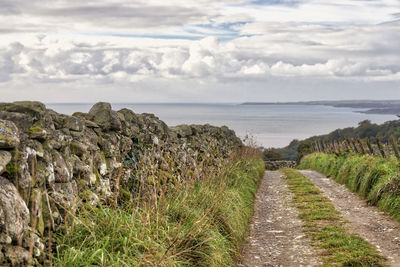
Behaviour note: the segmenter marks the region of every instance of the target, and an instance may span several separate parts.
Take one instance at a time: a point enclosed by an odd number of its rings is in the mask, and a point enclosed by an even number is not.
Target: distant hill
[[[382,124],[378,124],[372,123],[368,120],[365,120],[359,123],[357,127],[350,127],[341,129],[337,129],[325,135],[314,136],[301,141],[293,140],[287,147],[276,149],[271,149],[275,152],[280,154],[284,159],[289,160],[300,159],[304,155],[308,153],[311,147],[311,144],[316,141],[330,141],[337,140],[341,138],[358,138],[363,139],[367,137],[371,139],[372,142],[374,142],[375,137],[379,137],[386,144],[392,136],[399,140],[400,136],[400,119],[398,120],[388,121]]]
[[[291,102],[246,102],[241,105],[322,105],[335,107],[340,108],[345,108],[368,109],[366,110],[355,111],[357,112],[371,114],[400,114],[400,100],[339,100],[335,101],[313,101]]]

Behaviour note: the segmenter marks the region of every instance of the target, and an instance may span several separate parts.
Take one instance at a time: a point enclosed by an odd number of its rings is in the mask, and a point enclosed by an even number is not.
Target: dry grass
[[[57,234],[56,240],[59,245],[53,261],[56,266],[233,266],[245,234],[249,220],[252,214],[252,204],[260,180],[264,172],[264,165],[257,150],[246,147],[218,164],[211,163],[208,156],[203,157],[195,164],[196,168],[176,169],[175,155],[162,148],[156,148],[143,155],[138,163],[128,167],[132,168],[132,179],[118,187],[121,192],[117,208],[113,205],[96,207],[85,206],[65,228]],[[124,196],[122,190],[130,190],[130,197]]]

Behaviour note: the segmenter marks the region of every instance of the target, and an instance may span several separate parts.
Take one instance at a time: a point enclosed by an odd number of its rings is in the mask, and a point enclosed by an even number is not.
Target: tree
[[[265,151],[264,149],[263,156],[265,161],[272,161],[283,160],[283,156],[278,152],[274,149],[266,149]]]

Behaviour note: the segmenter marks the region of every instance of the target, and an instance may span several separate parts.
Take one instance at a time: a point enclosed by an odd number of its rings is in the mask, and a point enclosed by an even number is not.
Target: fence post
[[[341,150],[340,149],[340,144],[338,140],[334,140],[333,143],[334,141],[335,151],[337,154],[340,154]]]
[[[344,152],[349,152],[346,142],[344,138],[341,138],[341,145]]]
[[[345,142],[348,152],[353,152],[354,151],[352,147],[349,139],[347,138],[345,138]]]
[[[321,154],[323,152],[322,149],[321,145],[319,140],[315,141],[317,142],[318,149]]]
[[[317,151],[321,153],[321,151],[322,153],[321,148],[319,144],[318,139],[316,142]]]
[[[320,143],[324,154],[325,152],[326,154],[326,146],[323,140],[320,141]]]
[[[363,155],[367,154],[363,144],[360,138],[357,138],[357,143],[359,144],[361,152]]]
[[[397,159],[400,160],[400,156],[398,148],[398,144],[395,138],[393,136],[390,138],[390,142],[391,141],[394,152]]]
[[[339,153],[342,153],[343,145],[342,147],[342,142],[339,140],[337,140],[338,147]]]
[[[378,148],[382,157],[385,158],[386,156],[385,157],[385,152],[381,142],[379,138],[377,136],[376,138],[376,142],[378,146]]]
[[[320,142],[318,139],[317,144],[319,148],[319,152],[321,153],[325,152],[323,150],[323,147],[321,141]]]
[[[332,142],[333,141],[328,141],[329,143],[330,153],[334,153],[335,152],[335,148]]]
[[[332,140],[332,142],[334,153],[338,154],[336,153],[338,153],[338,149],[336,144],[336,140]]]
[[[355,141],[353,137],[351,140],[352,145],[353,144],[355,152],[358,154],[360,154],[359,150]]]
[[[367,146],[371,155],[374,155],[374,151],[369,138],[367,136],[366,139]]]

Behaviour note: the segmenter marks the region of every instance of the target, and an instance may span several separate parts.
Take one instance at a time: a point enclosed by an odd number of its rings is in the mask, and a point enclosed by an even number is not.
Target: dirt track
[[[359,196],[349,190],[343,185],[338,184],[334,180],[327,178],[323,175],[313,171],[299,171],[308,178],[322,191],[324,195],[330,199],[335,207],[349,223],[348,226],[351,231],[358,234],[376,247],[379,252],[388,258],[391,266],[400,266],[400,224],[382,212],[376,207],[367,205]]]
[[[255,211],[250,227],[250,231],[243,252],[243,260],[238,266],[256,267],[267,266],[293,266],[297,267],[304,266],[314,266],[320,264],[314,254],[313,249],[302,231],[302,223],[298,216],[297,211],[291,202],[292,195],[287,186],[282,174],[278,172],[267,171],[257,194],[255,202]]]

